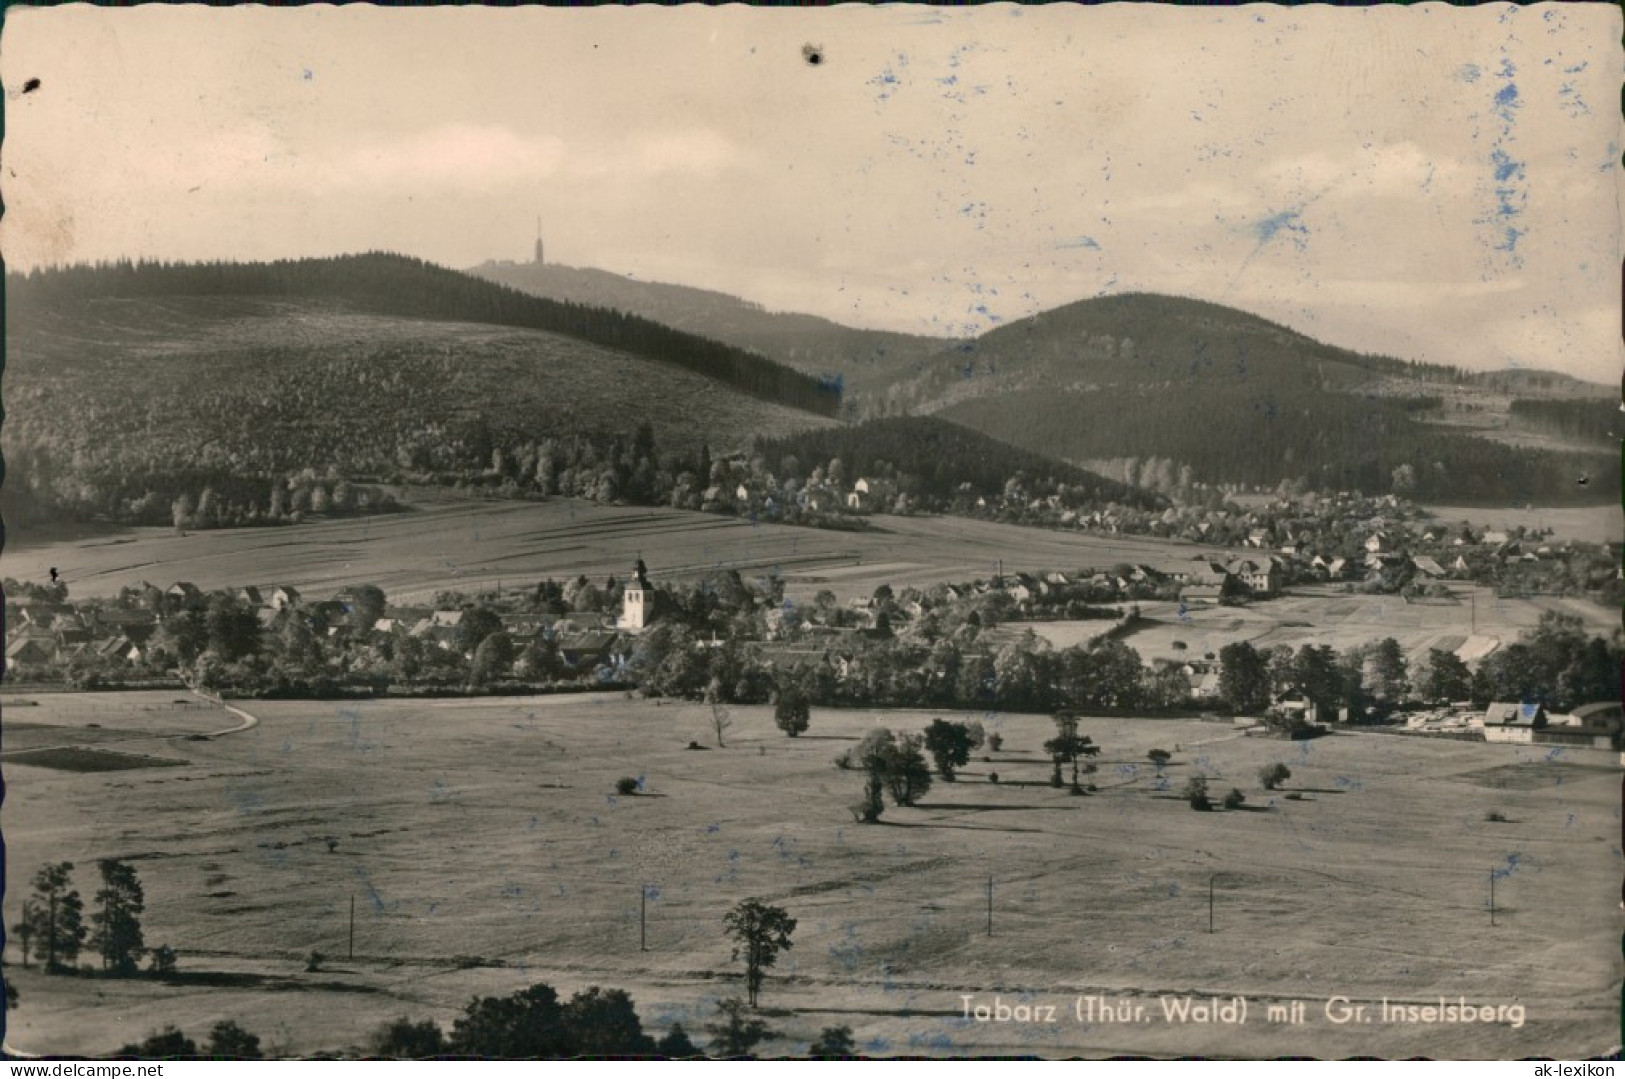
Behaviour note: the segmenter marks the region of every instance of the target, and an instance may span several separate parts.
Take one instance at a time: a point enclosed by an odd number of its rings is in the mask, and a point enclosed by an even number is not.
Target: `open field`
[[[1492,508],[1427,505],[1423,507],[1442,525],[1448,527],[1466,521],[1479,528],[1492,529],[1506,529],[1518,526],[1537,529],[1552,528],[1555,541],[1582,541],[1596,543],[1618,543],[1625,539],[1625,519],[1618,505],[1603,504],[1598,506],[1567,507]]]
[[[8,765],[4,821],[13,881],[26,881],[44,860],[71,859],[88,899],[97,857],[131,859],[147,892],[146,943],[177,948],[181,973],[169,983],[44,977],[7,955],[24,1003],[10,1018],[8,1040],[28,1052],[103,1053],[170,1021],[195,1034],[233,1017],[284,1053],[353,1047],[376,1025],[403,1013],[448,1024],[472,994],[506,993],[542,979],[569,993],[593,983],[627,988],[648,1026],[702,1026],[716,999],[742,991],[719,922],[735,901],[754,895],[786,907],[800,926],[761,998],[784,1036],[767,1053],[794,1054],[824,1026],[849,1023],[866,1052],[919,1055],[1038,1053],[1496,1057],[1601,1054],[1617,1042],[1618,775],[1610,754],[1343,733],[1299,745],[1247,737],[1220,723],[1086,719],[1082,728],[1104,748],[1092,798],[1049,788],[1040,742],[1054,731],[1045,716],[978,716],[1007,739],[1003,751],[874,827],[852,823],[859,780],[830,760],[873,724],[918,729],[930,714],[815,711],[808,736],[786,740],[763,708],[733,708],[726,749],[685,750],[691,739],[712,747],[709,708],[607,695],[416,702],[252,704],[259,726],[198,742],[185,736],[233,725],[224,712],[171,704],[175,694],[58,695],[5,712],[26,717],[31,746],[117,729],[119,751],[185,760],[184,766],[92,774]],[[1380,998],[1524,1005],[1525,1024],[1332,1024],[1322,1002],[1338,995],[1375,1008]],[[1247,997],[1247,1023],[1191,1028],[1164,1022],[1157,995],[1189,993]],[[962,1018],[962,995],[1057,1004],[1055,1024],[979,1024]],[[1171,795],[1195,772],[1246,791],[1251,811],[1197,814]],[[1148,1008],[1144,1024],[1079,1023],[1071,1009],[1078,994],[1103,994]],[[1285,760],[1298,801],[1258,789],[1259,766]],[[1267,1020],[1268,1003],[1307,1001],[1303,1024]],[[638,895],[649,884],[648,951],[639,951]],[[1162,778],[1144,762],[1155,746],[1178,751]],[[621,775],[641,777],[645,795],[612,797]],[[357,900],[355,957],[344,954],[350,898]],[[1490,872],[1498,870],[1496,927],[1486,911]],[[5,895],[7,925],[17,917],[24,887]],[[313,948],[331,957],[320,973],[303,972]],[[986,935],[987,877],[993,877],[993,936]],[[1207,933],[1210,880],[1217,933]]]
[[[904,586],[990,577],[1002,558],[1006,569],[1071,569],[1126,560],[1188,558],[1197,547],[1143,538],[1087,536],[949,517],[875,517],[872,531],[855,533],[751,522],[745,519],[658,508],[615,507],[564,499],[541,503],[471,500],[436,491],[412,491],[408,499],[421,507],[405,514],[283,527],[194,532],[183,537],[166,528],[136,528],[110,535],[30,547],[25,536],[9,537],[1,573],[22,580],[42,580],[57,566],[75,596],[109,595],[145,580],[163,587],[187,579],[206,589],[248,584],[288,584],[314,595],[330,594],[348,583],[377,583],[396,601],[431,599],[436,590],[531,586],[543,578],[625,576],[641,554],[656,581],[696,577],[714,569],[735,568],[748,578],[776,569],[785,579],[789,596],[799,600],[827,587],[843,599],[869,595],[882,582],[900,590]]]
[[[1432,647],[1456,653],[1472,663],[1536,626],[1542,613],[1550,610],[1581,617],[1588,633],[1608,637],[1619,625],[1619,612],[1581,598],[1550,597],[1502,598],[1484,586],[1451,582],[1455,602],[1433,600],[1409,602],[1400,597],[1345,594],[1338,585],[1294,586],[1286,596],[1241,607],[1186,606],[1176,602],[1141,601],[1143,620],[1123,638],[1145,660],[1199,658],[1243,639],[1264,650],[1278,646],[1328,645],[1339,651],[1392,636],[1400,642],[1413,665],[1424,658]],[[1107,622],[1048,622],[1029,625],[1059,648],[1093,637],[1110,627]],[[1016,632],[1030,624],[1008,623],[1003,629]]]

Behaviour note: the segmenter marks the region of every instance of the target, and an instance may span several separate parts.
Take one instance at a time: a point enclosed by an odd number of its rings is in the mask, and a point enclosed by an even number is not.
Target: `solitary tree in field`
[[[925,747],[936,766],[939,775],[947,782],[955,781],[955,769],[968,763],[973,740],[969,727],[963,723],[946,721],[939,718],[933,720],[925,732],[924,739]]]
[[[1172,757],[1171,752],[1158,748],[1149,751],[1147,755],[1148,759],[1156,768],[1161,769],[1169,763]]]
[[[725,747],[724,737],[726,732],[732,725],[732,719],[728,709],[718,700],[712,699],[709,703],[711,711],[711,721],[716,743],[719,748]]]
[[[1208,810],[1213,807],[1209,797],[1207,780],[1201,776],[1193,776],[1188,781],[1183,793],[1193,810]]]
[[[1290,778],[1291,774],[1290,770],[1284,763],[1275,762],[1260,769],[1259,778],[1261,785],[1267,790],[1275,790],[1286,780]]]
[[[780,952],[792,948],[791,937],[798,922],[781,908],[763,903],[755,899],[748,899],[741,902],[725,916],[724,922],[727,934],[735,941],[733,958],[745,962],[748,1003],[753,1009],[757,1006],[760,988],[767,969],[774,965]]]
[[[923,752],[924,738],[919,734],[907,734],[897,738],[883,758],[885,784],[898,806],[913,806],[930,788],[932,781],[931,773]]]
[[[145,948],[139,917],[144,909],[144,894],[133,867],[117,860],[105,859],[98,863],[104,885],[95,897],[100,909],[91,917],[96,926],[91,941],[101,955],[104,969],[120,975],[134,974]]]
[[[44,865],[34,879],[35,896],[32,914],[34,918],[33,938],[40,942],[46,956],[46,971],[58,972],[64,965],[74,963],[88,931],[83,922],[83,902],[77,890],[71,888],[71,876],[74,866],[70,861]]]
[[[806,694],[797,687],[788,686],[778,691],[774,714],[775,724],[790,737],[795,737],[807,730],[810,725],[810,703]]]
[[[1082,793],[1079,781],[1079,758],[1096,756],[1101,752],[1089,736],[1081,736],[1077,733],[1078,718],[1070,713],[1060,713],[1053,717],[1058,732],[1056,737],[1045,742],[1042,747],[1050,754],[1055,763],[1057,777],[1061,763],[1070,762],[1072,767],[1071,789],[1073,793]]]

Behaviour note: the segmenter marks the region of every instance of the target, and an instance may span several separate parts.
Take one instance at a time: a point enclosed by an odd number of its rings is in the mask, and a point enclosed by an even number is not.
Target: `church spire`
[[[544,248],[542,236],[541,219],[539,214],[537,220],[536,236],[534,252],[534,264],[539,265],[544,264]]]

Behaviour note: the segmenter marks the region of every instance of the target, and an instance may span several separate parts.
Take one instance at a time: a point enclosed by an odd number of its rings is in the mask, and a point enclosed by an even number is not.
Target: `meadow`
[[[1618,505],[1604,504],[1589,506],[1535,506],[1492,508],[1429,504],[1422,507],[1442,526],[1449,527],[1465,521],[1477,528],[1503,530],[1515,527],[1542,530],[1551,529],[1554,535],[1541,543],[1560,543],[1566,541],[1617,544],[1625,540],[1625,520]]]
[[[9,1018],[8,1042],[31,1053],[102,1054],[173,1021],[196,1036],[229,1017],[284,1053],[355,1049],[379,1023],[404,1014],[449,1024],[469,998],[547,981],[565,994],[594,984],[628,989],[647,1027],[703,1027],[719,998],[743,992],[720,923],[733,903],[755,895],[798,918],[794,941],[762,991],[766,1018],[783,1036],[765,1054],[794,1055],[824,1027],[846,1023],[871,1055],[1151,1054],[1494,1057],[1601,1054],[1617,1042],[1618,777],[1610,754],[1341,732],[1302,744],[1251,737],[1225,724],[1183,720],[1085,719],[1081,729],[1104,748],[1087,798],[1048,786],[1048,716],[976,715],[1005,744],[875,826],[853,823],[860,779],[831,760],[872,726],[920,729],[933,713],[814,710],[810,732],[794,741],[773,728],[768,708],[734,707],[720,747],[710,707],[606,694],[481,700],[251,703],[257,726],[173,692],[5,697],[7,924],[14,922],[36,867],[69,859],[88,901],[98,857],[131,861],[146,888],[145,942],[177,949],[180,970],[171,980],[45,977],[8,941],[7,963],[23,1003]],[[1523,1004],[1522,1024],[1333,1023],[1323,1012],[1329,997],[1381,1001]],[[60,745],[165,759],[167,766],[91,772],[28,764],[16,751]],[[1247,1023],[1193,1027],[1162,1020],[1162,995],[1246,996]],[[964,1017],[964,996],[1058,1005],[1055,1024],[979,1023]],[[1191,774],[1246,793],[1245,809],[1198,814],[1176,795]],[[1070,1009],[1080,994],[1103,994],[1147,1007],[1145,1023],[1079,1022]],[[1284,791],[1262,791],[1257,770],[1279,760],[1292,769]],[[1267,1021],[1267,1004],[1306,1001],[1304,1022]],[[1146,759],[1158,746],[1175,754],[1161,774]],[[622,775],[642,782],[636,796],[614,795]],[[1497,874],[1495,926],[1487,906],[1490,874]],[[355,901],[354,956],[346,936]]]
[[[323,596],[360,581],[378,584],[393,600],[428,602],[438,590],[476,591],[533,586],[540,579],[624,577],[641,556],[655,581],[695,578],[718,569],[736,569],[749,579],[775,570],[785,579],[787,595],[799,601],[827,588],[843,599],[869,596],[881,584],[902,587],[989,578],[997,571],[1075,569],[1126,561],[1189,558],[1199,547],[1154,539],[1062,533],[955,517],[874,517],[868,532],[830,531],[669,509],[603,505],[571,499],[531,502],[470,500],[447,491],[412,489],[405,499],[417,508],[391,516],[178,534],[171,528],[133,528],[54,543],[30,544],[27,536],[8,537],[5,574],[20,580],[44,581],[55,566],[75,597],[108,596],[145,580],[162,587],[186,579],[207,590],[251,584],[293,585],[308,595]]]

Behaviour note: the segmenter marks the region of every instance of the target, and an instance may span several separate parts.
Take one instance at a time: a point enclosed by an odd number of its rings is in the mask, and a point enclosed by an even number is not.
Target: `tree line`
[[[1011,445],[971,429],[933,417],[893,417],[757,441],[755,451],[775,475],[804,479],[815,466],[827,479],[831,460],[841,462],[839,484],[863,478],[891,481],[927,508],[946,508],[967,489],[976,496],[1041,498],[1060,493],[1071,506],[1117,502],[1142,508],[1159,508],[1166,503],[1155,495],[1047,456]]]
[[[1578,617],[1549,611],[1516,641],[1492,652],[1473,670],[1453,652],[1433,647],[1414,669],[1397,641],[1392,637],[1338,653],[1329,646],[1305,644],[1295,651],[1285,646],[1262,650],[1243,640],[1220,649],[1220,695],[1236,713],[1260,713],[1281,699],[1299,695],[1330,716],[1346,708],[1352,717],[1384,719],[1407,704],[1470,701],[1481,707],[1495,701],[1538,702],[1561,712],[1586,703],[1619,699],[1625,651],[1618,642],[1587,635]]]

